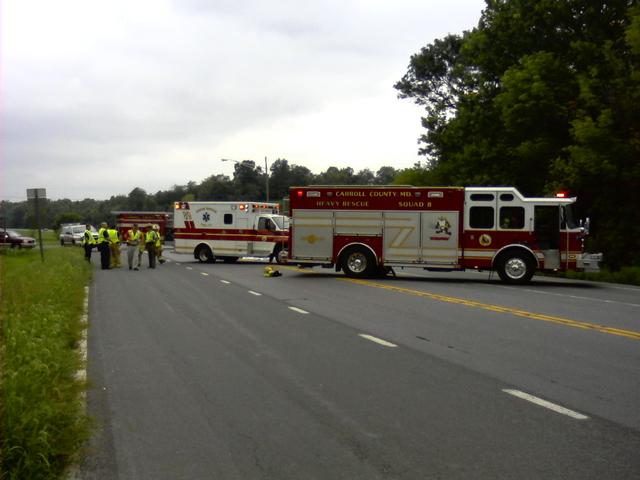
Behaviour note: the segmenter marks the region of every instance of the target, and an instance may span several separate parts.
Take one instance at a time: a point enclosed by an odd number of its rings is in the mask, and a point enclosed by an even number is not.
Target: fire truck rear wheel
[[[206,263],[213,263],[215,258],[210,248],[205,245],[201,245],[196,251],[195,257],[201,262]]]
[[[530,255],[522,252],[515,251],[502,254],[496,261],[496,267],[498,274],[502,281],[512,284],[523,284],[529,282],[535,270],[535,265]]]
[[[341,266],[344,272],[348,277],[361,278],[372,276],[372,275],[377,269],[374,257],[368,250],[362,247],[351,247],[342,256]]]

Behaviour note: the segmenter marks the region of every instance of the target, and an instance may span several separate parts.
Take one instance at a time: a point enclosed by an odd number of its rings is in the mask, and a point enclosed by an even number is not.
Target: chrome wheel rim
[[[514,280],[518,280],[522,278],[526,275],[527,271],[527,266],[525,261],[519,257],[515,257],[508,260],[505,264],[505,272],[508,277]]]
[[[347,264],[350,271],[354,273],[361,273],[365,271],[367,267],[367,260],[365,255],[359,252],[356,252],[348,256]]]

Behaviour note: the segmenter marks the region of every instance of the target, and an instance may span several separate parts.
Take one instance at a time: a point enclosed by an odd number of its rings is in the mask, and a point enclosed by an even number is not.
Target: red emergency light
[[[556,197],[559,198],[567,198],[568,196],[566,192],[558,192],[557,194],[556,192]]]
[[[297,196],[300,197],[304,196],[303,195],[303,191],[302,190],[298,190],[297,192]]]

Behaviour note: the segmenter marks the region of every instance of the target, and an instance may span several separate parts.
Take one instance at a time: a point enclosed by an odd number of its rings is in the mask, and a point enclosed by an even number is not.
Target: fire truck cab
[[[496,270],[503,281],[510,283],[527,283],[536,270],[597,269],[601,256],[583,253],[583,241],[589,227],[577,224],[572,211],[576,198],[555,197],[547,198],[526,198],[512,187],[431,187],[393,186],[309,186],[290,188],[290,210],[291,224],[289,261],[303,266],[318,265],[342,270],[350,277],[364,277],[387,272],[391,267],[418,267],[430,270]]]
[[[280,213],[278,203],[250,202],[174,202],[174,229],[175,249],[176,253],[192,253],[196,259],[202,262],[213,262],[218,258],[229,263],[237,261],[241,257],[265,257],[274,258],[280,263],[286,259],[288,238],[288,218]]]

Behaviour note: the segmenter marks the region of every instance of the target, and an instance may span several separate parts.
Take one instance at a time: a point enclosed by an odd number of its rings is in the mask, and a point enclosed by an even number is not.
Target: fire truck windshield
[[[562,208],[562,218],[563,228],[566,226],[567,229],[575,229],[579,227],[575,219],[576,218],[573,209],[573,204],[568,205],[564,205]]]

